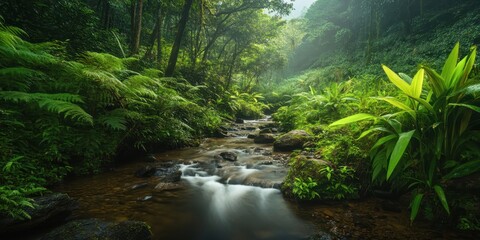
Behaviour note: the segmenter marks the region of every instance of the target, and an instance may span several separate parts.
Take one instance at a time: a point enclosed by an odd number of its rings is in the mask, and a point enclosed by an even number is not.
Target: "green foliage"
[[[335,169],[329,166],[327,166],[319,171],[326,177],[328,181],[326,188],[321,190],[322,196],[324,198],[342,200],[340,199],[351,198],[355,197],[359,194],[357,192],[357,188],[352,183],[354,179],[354,174],[355,170],[353,168],[346,166],[340,166]]]
[[[309,177],[305,180],[304,180],[300,178],[295,178],[293,185],[292,193],[293,193],[295,197],[299,198],[301,200],[312,200],[316,198],[319,198],[320,196],[315,190],[318,185],[311,177]]]
[[[61,46],[53,44],[32,44],[20,38],[21,30],[6,26],[0,21],[0,129],[0,164],[1,168],[0,181],[2,197],[0,201],[0,209],[16,218],[28,217],[22,207],[31,207],[29,197],[44,191],[44,187],[59,181],[69,173],[82,174],[97,173],[110,163],[120,151],[153,151],[166,148],[190,145],[198,138],[210,133],[220,125],[221,120],[214,108],[204,103],[198,91],[202,86],[193,86],[183,79],[162,78],[150,70],[145,71],[148,75],[140,74],[143,70],[136,59],[121,59],[109,54],[103,53],[86,52],[80,55],[78,61],[69,61],[51,53]]]
[[[363,120],[374,120],[375,124],[361,136],[365,136],[375,132],[380,133],[378,140],[371,149],[371,154],[373,171],[372,176],[373,181],[408,181],[411,189],[416,192],[412,201],[411,221],[415,219],[422,202],[425,198],[435,196],[445,211],[450,215],[450,209],[444,189],[445,182],[454,178],[467,176],[479,171],[478,160],[480,153],[474,146],[479,146],[479,122],[475,120],[479,115],[478,107],[480,103],[478,92],[478,79],[469,78],[476,56],[476,47],[472,48],[469,55],[458,61],[459,47],[457,42],[445,63],[441,75],[431,68],[423,66],[413,78],[399,76],[387,67],[383,66],[388,78],[400,91],[399,97],[379,98],[400,110],[379,117],[365,114],[357,114],[340,120],[331,124],[331,126],[341,125]],[[426,78],[428,85],[424,84]]]
[[[354,169],[348,166],[337,166],[321,160],[309,159],[302,155],[297,156],[292,156],[289,163],[290,169],[282,187],[283,192],[288,196],[304,200],[335,200],[355,198],[358,194],[358,189],[354,182],[355,182]]]

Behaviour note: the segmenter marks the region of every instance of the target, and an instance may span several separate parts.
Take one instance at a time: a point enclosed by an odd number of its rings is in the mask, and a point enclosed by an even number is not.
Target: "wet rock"
[[[273,134],[261,134],[254,138],[254,143],[264,144],[271,143],[275,142],[275,138]]]
[[[180,184],[174,183],[170,183],[160,182],[155,186],[155,190],[158,191],[166,191],[177,190],[182,188],[182,185]]]
[[[139,169],[135,172],[135,176],[138,177],[145,178],[150,177],[154,175],[156,171],[156,168],[152,166],[148,165]]]
[[[70,222],[55,229],[40,239],[43,240],[73,240],[96,239],[103,239],[118,240],[122,239],[137,240],[148,240],[152,239],[152,234],[149,227],[146,223],[137,221],[126,221],[118,223],[104,221],[99,219],[84,219]]]
[[[302,130],[293,130],[276,139],[274,143],[274,150],[277,151],[290,151],[298,149],[302,149],[304,144],[308,142],[312,137],[311,135],[306,132]]]
[[[271,133],[272,133],[272,130],[269,128],[265,128],[260,130],[260,134]]]
[[[257,133],[249,133],[247,136],[247,138],[252,139],[256,138],[259,134]]]
[[[223,152],[219,154],[222,158],[223,160],[230,161],[237,161],[237,154],[233,152]]]
[[[219,129],[217,130],[212,133],[212,137],[219,138],[223,138],[228,137],[228,133],[225,131]]]
[[[156,170],[155,176],[158,176],[160,181],[163,182],[168,182],[172,183],[173,182],[177,182],[181,180],[182,173],[179,169],[178,167],[172,167],[170,168],[160,168]]]
[[[148,183],[138,183],[140,184],[136,184],[131,187],[131,190],[134,190],[146,187],[147,185],[148,187]]]
[[[241,124],[245,123],[244,119],[238,118],[234,121],[236,122],[234,123]]]
[[[244,128],[246,129],[244,130],[251,131],[255,131],[256,129],[256,127],[248,126]]]
[[[34,199],[35,208],[29,208],[23,209],[31,216],[31,220],[20,220],[14,219],[9,216],[0,217],[0,233],[13,232],[28,231],[35,228],[59,223],[65,220],[78,206],[77,202],[75,201],[66,194],[60,193],[55,193],[35,198]]]

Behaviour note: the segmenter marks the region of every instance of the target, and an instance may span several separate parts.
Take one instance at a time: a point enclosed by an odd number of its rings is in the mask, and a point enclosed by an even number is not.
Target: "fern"
[[[87,52],[86,52],[81,60],[84,64],[88,65],[98,70],[109,72],[121,71],[124,67],[122,60],[110,54],[105,53]]]
[[[77,95],[70,94],[64,93],[55,94],[37,93],[30,93],[15,91],[0,91],[0,99],[6,101],[16,103],[23,102],[27,103],[34,102],[38,103],[39,107],[47,110],[54,113],[60,114],[64,114],[65,117],[69,117],[86,123],[93,124],[93,120],[92,116],[87,113],[80,107],[73,103],[83,103],[82,99]]]
[[[101,124],[110,128],[114,130],[125,130],[127,129],[126,125],[127,121],[126,118],[128,115],[128,111],[122,108],[120,108],[110,111],[103,115],[98,118],[97,121]]]
[[[18,90],[25,91],[29,90],[35,76],[41,75],[41,72],[27,68],[23,67],[11,67],[5,68],[0,69],[0,90]]]

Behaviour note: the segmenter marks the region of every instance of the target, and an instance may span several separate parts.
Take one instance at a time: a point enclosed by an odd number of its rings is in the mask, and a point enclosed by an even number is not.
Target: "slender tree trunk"
[[[135,28],[136,26],[135,21],[137,12],[135,11],[137,10],[136,5],[136,0],[130,0],[130,21],[130,50],[133,49],[134,43],[134,36],[136,31]]]
[[[178,57],[180,46],[184,33],[188,19],[190,10],[194,0],[185,0],[180,21],[179,22],[178,30],[173,44],[172,49],[169,60],[168,65],[165,72],[165,76],[168,77],[174,76],[173,75]]]
[[[140,45],[140,41],[142,25],[142,14],[143,4],[143,0],[137,0],[134,22],[134,28],[131,52],[132,56],[134,54],[138,54]]]
[[[162,33],[163,17],[164,16],[159,17],[159,21],[157,34],[156,38],[157,36],[157,63],[159,67],[160,68],[162,64],[163,57],[162,56]],[[160,8],[159,13],[161,15],[161,10]]]
[[[155,45],[155,42],[158,37],[158,31],[160,30],[161,18],[161,8],[159,5],[156,12],[156,19],[154,25],[152,34],[151,34],[147,50],[143,58],[146,59],[151,59],[154,57],[152,53],[153,49]]]

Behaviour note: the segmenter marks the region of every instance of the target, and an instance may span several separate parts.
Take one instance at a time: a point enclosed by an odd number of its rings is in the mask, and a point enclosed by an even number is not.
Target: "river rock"
[[[168,191],[180,189],[182,188],[182,185],[180,184],[174,183],[170,183],[160,182],[155,186],[155,190],[158,191]]]
[[[298,149],[302,149],[304,144],[311,140],[312,136],[306,132],[302,130],[293,130],[277,138],[274,143],[274,150],[277,151],[290,151]]]
[[[0,217],[0,233],[13,232],[28,231],[35,228],[56,224],[65,220],[78,206],[77,202],[75,201],[66,194],[60,193],[54,193],[43,196],[34,198],[34,202],[35,208],[26,208],[25,211],[31,216],[31,220],[19,220],[11,218],[10,216]]]
[[[243,119],[239,118],[238,117],[235,121],[235,123],[240,124],[246,123],[245,122]]]
[[[260,134],[271,133],[272,133],[272,130],[269,128],[264,128],[260,130]]]
[[[169,168],[158,168],[155,174],[155,176],[158,176],[160,181],[163,182],[177,182],[181,180],[182,173],[179,169],[178,167],[173,167]]]
[[[227,152],[223,152],[219,154],[222,158],[223,160],[230,161],[237,161],[237,154],[234,152],[229,151]]]
[[[249,133],[247,136],[248,139],[253,139],[257,137],[259,135],[256,133]]]
[[[273,134],[268,133],[266,134],[261,134],[254,138],[254,142],[256,143],[263,144],[271,143],[275,142],[275,138]]]
[[[135,172],[135,176],[138,177],[145,178],[150,177],[154,175],[156,171],[156,168],[152,166],[148,165],[139,169]]]
[[[146,223],[137,221],[126,221],[118,223],[105,221],[98,219],[84,219],[80,220],[75,220],[57,228],[45,235],[41,240],[74,240],[97,239],[119,240],[123,239],[134,240],[148,240],[152,239],[152,234],[149,227]]]

